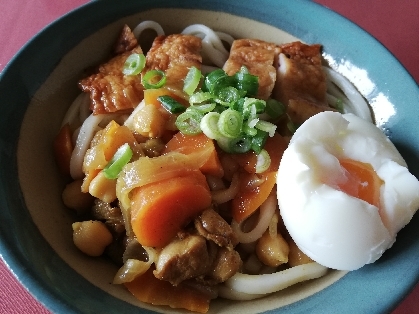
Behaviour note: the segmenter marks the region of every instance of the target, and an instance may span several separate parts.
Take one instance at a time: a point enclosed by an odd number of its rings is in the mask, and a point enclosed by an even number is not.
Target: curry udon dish
[[[324,276],[329,269],[354,270],[375,261],[394,243],[397,232],[409,222],[419,206],[419,182],[408,170],[405,162],[394,146],[376,126],[368,104],[349,81],[323,63],[320,44],[308,45],[298,41],[280,45],[256,39],[233,39],[229,34],[217,32],[203,25],[191,25],[179,34],[165,35],[160,25],[152,21],[144,21],[134,28],[124,27],[109,60],[95,68],[78,82],[81,92],[68,109],[54,143],[55,157],[61,172],[69,180],[62,194],[64,205],[76,211],[80,219],[72,224],[74,245],[90,257],[106,256],[120,267],[114,278],[114,284],[124,285],[141,302],[206,313],[213,298],[248,300],[260,298],[300,282]],[[157,34],[150,49],[145,53],[137,40],[143,31],[152,28]]]

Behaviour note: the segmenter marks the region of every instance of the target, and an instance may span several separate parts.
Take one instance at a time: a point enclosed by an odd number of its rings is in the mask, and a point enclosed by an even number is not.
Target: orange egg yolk
[[[340,190],[351,196],[361,199],[376,207],[380,208],[380,188],[383,182],[378,176],[370,164],[360,162],[349,159],[341,159],[339,161],[341,166],[346,170],[347,180],[343,183],[339,183],[337,186]]]

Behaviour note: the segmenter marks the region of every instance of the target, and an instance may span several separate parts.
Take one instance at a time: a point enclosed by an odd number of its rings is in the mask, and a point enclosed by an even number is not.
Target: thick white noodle
[[[277,203],[276,196],[270,195],[260,207],[259,219],[256,226],[249,232],[242,232],[242,223],[238,223],[233,220],[231,224],[233,230],[236,235],[239,242],[242,243],[250,243],[255,241],[260,238],[267,229],[274,214],[276,209]]]
[[[340,98],[328,93],[329,94],[326,94],[328,104],[332,107],[335,108],[336,104],[339,100],[342,101],[343,113],[351,113],[355,114],[352,107],[348,104],[349,102],[345,96],[345,100],[344,100],[341,98]]]
[[[327,67],[323,67],[329,81],[334,83],[339,87],[349,100],[353,107],[354,113],[361,118],[369,122],[373,122],[370,109],[367,103],[359,92],[352,83],[343,76],[337,72]]]
[[[202,53],[214,64],[218,67],[221,68],[223,67],[228,58],[228,55],[227,57],[220,51],[215,48],[214,47],[212,42],[205,37],[202,41]]]
[[[90,94],[82,92],[76,97],[68,109],[62,121],[61,126],[63,126],[68,123],[70,125],[74,124],[75,123],[77,118],[81,119],[78,121],[84,121],[87,117],[87,116],[83,118],[80,114],[81,112],[90,111],[89,108],[89,103],[90,105],[89,98],[90,100],[89,95]]]
[[[270,274],[254,275],[250,275],[241,273],[237,273],[225,282],[225,286],[237,292],[253,295],[268,294],[273,293],[286,288],[297,283],[321,277],[325,275],[328,269],[328,268],[317,263],[316,262],[295,266],[281,271]],[[229,297],[227,295],[222,297]]]
[[[209,187],[211,191],[223,190],[226,189],[226,186],[222,178],[217,177],[210,175],[206,175],[206,179]]]
[[[218,288],[218,296],[223,298],[225,299],[241,301],[258,299],[266,296],[266,294],[249,294],[241,292],[239,292],[228,287],[224,285],[219,285]]]
[[[96,131],[98,126],[102,121],[106,120],[110,120],[116,117],[116,115],[110,114],[103,114],[95,115],[91,114],[83,123],[78,133],[76,144],[73,150],[70,162],[70,172],[71,176],[74,180],[84,178],[83,165],[84,157],[92,139]]]
[[[223,41],[227,43],[231,47],[235,39],[231,35],[227,33],[221,32],[215,31],[217,32],[215,32],[218,37]]]
[[[154,21],[143,21],[136,26],[133,31],[134,36],[138,39],[137,40],[140,38],[141,34],[144,30],[149,29],[154,30],[157,34],[157,36],[160,36],[165,34],[164,30],[163,29],[160,24]]]
[[[200,24],[194,24],[185,28],[182,32],[182,34],[193,35],[202,38],[202,53],[213,63],[218,67],[221,68],[227,60],[229,56],[229,52],[227,50],[224,46],[219,36],[210,28],[204,25]],[[228,38],[222,34],[221,36],[230,42],[231,38]]]
[[[231,183],[229,187],[225,189],[212,191],[211,193],[213,202],[217,204],[221,204],[227,202],[231,200],[235,197],[239,190],[240,186],[239,177],[238,173],[234,173]]]

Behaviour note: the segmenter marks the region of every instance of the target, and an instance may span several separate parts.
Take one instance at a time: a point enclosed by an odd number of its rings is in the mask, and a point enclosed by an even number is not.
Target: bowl
[[[171,1],[159,0],[127,0],[118,3],[112,0],[102,0],[92,2],[64,16],[40,32],[19,52],[1,74],[0,81],[1,116],[0,143],[0,200],[1,204],[0,253],[8,265],[24,286],[41,302],[54,313],[113,313],[185,312],[142,304],[122,287],[111,284],[116,267],[104,259],[92,259],[81,254],[73,245],[71,224],[75,219],[73,213],[64,207],[61,200],[61,193],[65,183],[57,171],[52,152],[52,143],[67,108],[79,92],[77,83],[86,68],[104,60],[124,24],[134,26],[143,20],[157,20],[168,33],[176,33],[191,23],[200,23],[231,34],[237,38],[256,38],[279,43],[299,39],[308,43],[322,43],[324,57],[331,66],[351,80],[371,105],[378,125],[395,144],[407,162],[413,175],[419,177],[419,143],[416,139],[418,132],[415,117],[419,117],[419,87],[394,57],[374,39],[362,30],[337,14],[309,1],[261,0],[256,3],[248,1],[180,1],[175,4]],[[217,300],[211,304],[210,313],[253,312],[287,313],[320,312],[387,312],[394,308],[419,279],[419,230],[415,227],[419,219],[416,215],[409,225],[400,232],[394,245],[375,263],[349,273],[332,271],[322,278],[298,285],[259,300],[240,302]]]

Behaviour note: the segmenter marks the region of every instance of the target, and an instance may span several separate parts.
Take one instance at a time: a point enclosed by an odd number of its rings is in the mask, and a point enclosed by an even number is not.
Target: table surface
[[[416,15],[419,11],[419,1],[403,0],[383,0],[379,1],[371,0],[316,0],[316,2],[326,6],[356,23],[370,33],[392,52],[395,57],[400,61],[419,84],[419,57],[417,53],[419,49],[419,19]],[[67,12],[89,1],[87,0],[67,0],[58,2],[53,0],[1,0],[0,20],[1,25],[0,32],[0,72],[7,63],[20,48],[34,35],[45,26]],[[35,313],[46,314],[50,312],[32,297],[18,282],[0,258],[0,314]],[[404,313],[419,314],[419,307],[417,303],[419,299],[419,284],[415,289],[409,294],[391,314],[400,314]]]

